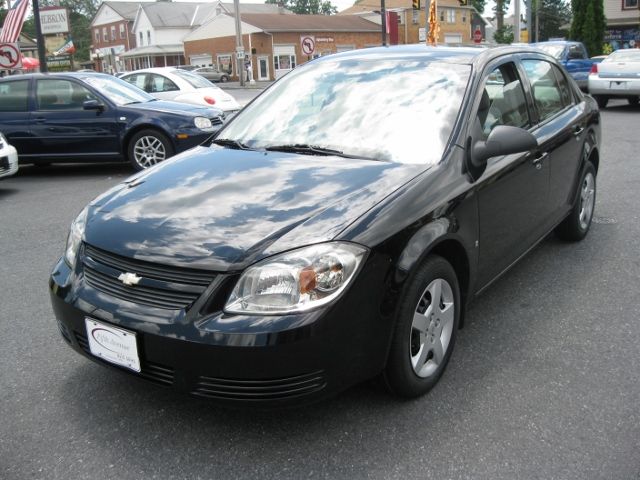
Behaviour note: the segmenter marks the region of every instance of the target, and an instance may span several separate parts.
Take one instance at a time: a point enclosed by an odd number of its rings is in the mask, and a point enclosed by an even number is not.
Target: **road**
[[[48,299],[47,276],[55,260],[62,254],[69,224],[85,203],[132,172],[125,165],[25,167],[17,177],[0,182],[0,291],[2,295],[0,366],[0,478],[5,480],[40,479],[302,479],[576,479],[637,480],[640,476],[640,335],[638,288],[640,284],[640,227],[638,203],[640,110],[614,101],[602,115],[604,136],[595,221],[588,237],[579,244],[563,244],[551,236],[472,304],[448,369],[438,386],[426,398],[399,402],[371,384],[357,386],[326,402],[298,410],[270,412],[231,410],[156,387],[99,366],[74,353],[59,336]]]

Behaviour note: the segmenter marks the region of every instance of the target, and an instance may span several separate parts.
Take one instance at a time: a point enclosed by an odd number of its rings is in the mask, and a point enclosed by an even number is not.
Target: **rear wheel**
[[[640,101],[640,97],[636,96],[632,97],[630,97],[627,99],[629,104],[633,106],[637,106],[638,105]]]
[[[572,241],[578,241],[583,239],[588,232],[592,221],[596,197],[596,180],[595,169],[592,163],[588,162],[581,178],[579,196],[570,214],[555,230],[556,235],[563,240]]]
[[[427,258],[405,288],[399,302],[399,308],[396,319],[396,326],[389,356],[383,375],[387,388],[394,394],[409,398],[423,395],[435,386],[445,369],[451,355],[459,326],[461,310],[459,285],[454,269],[444,258],[435,255]]]
[[[134,168],[139,171],[150,167],[168,158],[174,154],[174,150],[168,137],[159,131],[150,129],[146,129],[136,133],[129,142],[128,147],[128,157]]]
[[[228,77],[223,75],[223,76],[220,77],[220,82],[222,83],[226,83],[228,81]]]
[[[599,108],[604,108],[607,106],[608,102],[608,97],[601,95],[594,95],[594,99],[595,99],[597,103]]]

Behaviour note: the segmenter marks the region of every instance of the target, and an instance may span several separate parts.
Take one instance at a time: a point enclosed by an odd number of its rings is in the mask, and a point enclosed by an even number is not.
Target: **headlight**
[[[340,242],[330,242],[302,248],[271,257],[247,269],[242,275],[229,298],[225,307],[226,312],[244,314],[282,314],[305,311],[331,302],[342,292],[354,277],[367,252],[366,248],[355,244]]]
[[[86,206],[76,218],[71,225],[66,247],[64,258],[68,265],[73,269],[75,265],[79,246],[83,239],[85,230],[88,209]]]
[[[210,119],[203,117],[197,117],[194,119],[194,123],[196,127],[203,130],[207,130],[212,129],[212,124],[210,120]]]

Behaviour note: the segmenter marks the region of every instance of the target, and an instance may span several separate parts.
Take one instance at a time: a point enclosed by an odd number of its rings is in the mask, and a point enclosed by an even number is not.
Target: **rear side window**
[[[0,83],[0,111],[5,112],[26,112],[28,109],[28,80],[19,80],[15,81],[11,81]]]
[[[155,74],[150,74],[151,80],[151,88],[150,93],[154,93],[171,91],[175,91],[179,90],[178,86],[173,82],[164,76]]]
[[[566,106],[573,104],[573,99],[569,85],[565,75],[561,71],[556,65],[552,65],[552,68],[555,74],[559,87],[563,104]]]
[[[553,65],[547,61],[539,60],[523,60],[523,65],[530,82],[536,108],[540,123],[550,118],[564,109],[563,95],[553,70]]]
[[[143,90],[148,91],[148,88],[146,88],[146,74],[142,73],[138,74],[135,74],[124,77],[123,79],[129,83]]]

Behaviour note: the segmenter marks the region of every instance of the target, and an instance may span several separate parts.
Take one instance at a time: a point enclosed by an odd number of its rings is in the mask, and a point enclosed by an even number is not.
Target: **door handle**
[[[549,155],[548,151],[543,153],[539,153],[532,159],[532,163],[536,168],[537,169],[541,169],[542,167],[542,163]]]
[[[33,120],[38,124],[42,124],[46,122],[46,118],[42,117],[37,117]]]
[[[584,130],[584,127],[577,125],[578,126],[574,126],[573,131],[574,136],[578,137]]]

